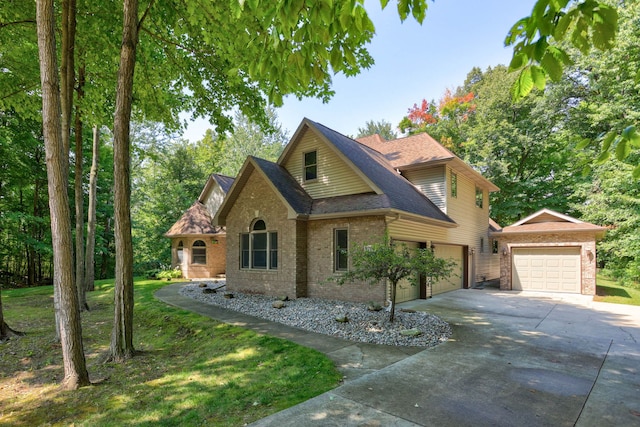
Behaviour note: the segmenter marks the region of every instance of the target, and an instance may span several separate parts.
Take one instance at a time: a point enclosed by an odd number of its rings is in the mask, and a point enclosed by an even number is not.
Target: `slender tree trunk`
[[[4,321],[3,313],[2,298],[0,290],[0,342],[6,341],[12,335],[21,336],[25,335],[25,333],[14,330]],[[1,290],[1,285],[0,289]]]
[[[7,340],[9,336],[10,329],[4,320],[2,303],[1,290],[0,291],[0,342]]]
[[[86,290],[84,274],[85,273],[84,228],[84,204],[83,181],[83,129],[82,114],[79,106],[76,104],[75,115],[75,180],[74,184],[75,202],[75,214],[76,220],[75,225],[76,235],[75,248],[76,274],[75,278],[78,295],[79,303],[81,311],[89,309],[86,299]],[[85,68],[83,66],[79,68],[77,93],[78,101],[81,101],[84,95]]]
[[[396,294],[397,286],[397,282],[393,283],[391,283],[391,305],[389,321],[392,322],[394,321],[395,312]]]
[[[59,294],[58,299],[60,306],[59,321],[64,371],[63,388],[73,389],[90,384],[83,350],[80,314],[74,281],[70,211],[68,200],[68,152],[65,152],[62,140],[60,93],[56,62],[55,19],[53,0],[38,0],[36,14],[43,107],[42,111],[48,183],[54,265],[54,294]]]
[[[133,83],[138,37],[138,0],[124,0],[123,10],[124,14],[122,40],[116,97],[116,107],[114,119],[114,206],[116,257],[115,284],[115,308],[110,350],[112,360],[121,361],[133,356],[135,352],[133,345],[133,255],[131,231],[130,203],[130,121],[132,106]]]
[[[96,226],[97,187],[97,182],[100,142],[100,135],[98,126],[94,124],[93,131],[92,154],[92,164],[90,172],[87,228],[85,266],[85,291],[94,291],[95,273],[94,256],[95,248]]]
[[[105,216],[104,221],[104,230],[103,237],[105,244],[107,250],[102,251],[101,260],[101,265],[99,278],[102,279],[106,278],[108,266],[109,258],[109,248],[111,244],[111,238],[110,234],[111,230],[111,221],[109,216]]]

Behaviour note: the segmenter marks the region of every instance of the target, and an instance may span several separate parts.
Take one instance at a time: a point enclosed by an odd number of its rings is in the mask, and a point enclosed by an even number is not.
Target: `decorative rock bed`
[[[249,295],[235,292],[230,299],[222,281],[203,282],[209,286],[202,288],[200,283],[195,282],[181,288],[180,294],[213,305],[309,331],[337,337],[352,341],[399,346],[432,347],[447,340],[451,334],[450,325],[436,316],[423,312],[406,312],[396,309],[394,322],[388,322],[389,312],[385,310],[376,311],[368,310],[369,304],[310,298],[300,298],[288,301],[281,307],[275,308],[275,301],[282,302],[284,297],[271,297],[260,295]],[[218,289],[214,294],[206,290],[214,288]],[[347,320],[338,323],[338,318]]]

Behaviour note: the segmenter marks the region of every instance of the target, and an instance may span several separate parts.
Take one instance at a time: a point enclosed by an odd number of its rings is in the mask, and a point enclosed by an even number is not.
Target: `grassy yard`
[[[602,275],[597,275],[597,284],[596,295],[593,300],[596,301],[632,305],[636,305],[640,306],[640,288],[624,287],[616,283],[615,280],[608,278]]]
[[[217,322],[189,312],[167,306],[153,298],[153,292],[168,282],[136,281],[135,288],[134,341],[139,354],[125,364],[102,363],[108,347],[113,313],[113,281],[98,282],[97,290],[89,294],[90,312],[83,314],[83,334],[88,367],[91,378],[96,385],[75,391],[61,391],[58,385],[63,376],[60,346],[54,341],[52,287],[44,287],[3,291],[4,316],[10,327],[28,334],[0,345],[0,426],[74,425],[79,426],[153,426],[197,425],[240,426],[301,402],[337,386],[340,376],[329,359],[320,353],[288,342]]]

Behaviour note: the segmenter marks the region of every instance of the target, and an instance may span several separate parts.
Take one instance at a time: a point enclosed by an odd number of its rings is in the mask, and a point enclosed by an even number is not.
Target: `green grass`
[[[0,345],[0,425],[25,426],[49,425],[104,426],[183,426],[198,425],[237,426],[246,424],[313,397],[338,385],[340,376],[329,359],[321,353],[286,341],[228,325],[182,310],[167,306],[153,298],[153,292],[168,283],[156,281],[135,281],[134,341],[139,354],[124,364],[102,363],[108,347],[113,313],[113,285],[111,281],[101,281],[88,298],[91,311],[83,314],[83,335],[89,373],[96,385],[75,391],[61,391],[58,385],[63,377],[60,347],[54,340],[52,290],[46,287],[3,291],[4,316],[9,326],[28,334]]]
[[[594,301],[631,305],[636,305],[640,306],[640,288],[628,287],[617,284],[615,280],[611,279],[599,274],[597,277],[597,283],[596,296],[594,297]]]

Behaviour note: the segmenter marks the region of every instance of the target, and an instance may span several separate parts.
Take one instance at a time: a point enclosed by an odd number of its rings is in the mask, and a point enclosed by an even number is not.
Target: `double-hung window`
[[[257,220],[253,225],[249,233],[242,233],[240,236],[240,267],[243,269],[265,269],[274,270],[278,268],[278,239],[277,232],[271,231],[267,231],[266,223],[262,220]]]
[[[196,240],[192,246],[192,264],[199,264],[206,265],[206,245],[204,241],[200,240]]]
[[[304,180],[309,181],[317,179],[318,174],[317,151],[312,151],[304,153]]]
[[[475,192],[476,206],[483,209],[484,193],[483,189],[476,187]]]
[[[457,196],[457,174],[453,172],[451,172],[450,182],[451,186],[450,191],[451,189],[451,197],[456,198]]]
[[[334,229],[334,271],[348,271],[348,229]]]

